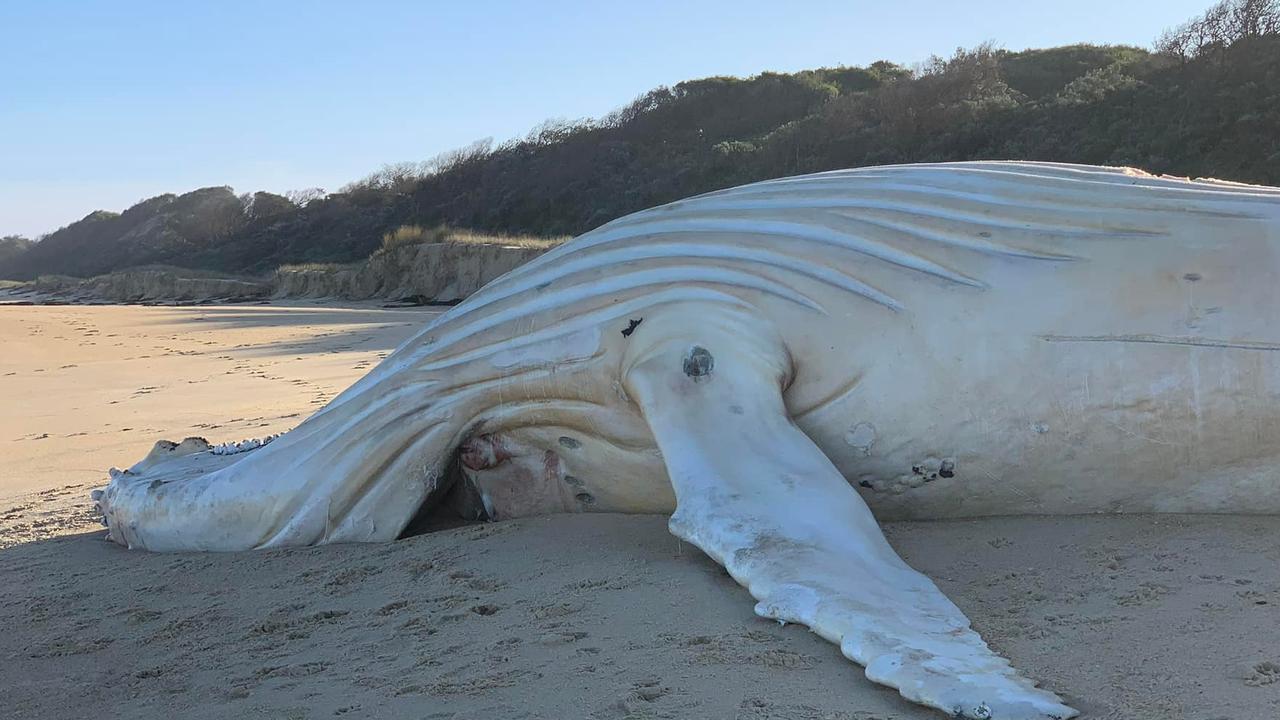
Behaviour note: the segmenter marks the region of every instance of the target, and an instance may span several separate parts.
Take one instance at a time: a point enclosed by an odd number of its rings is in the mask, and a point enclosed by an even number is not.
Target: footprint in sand
[[[1280,663],[1270,661],[1266,661],[1254,665],[1246,675],[1244,679],[1244,684],[1251,687],[1261,687],[1274,684],[1280,681]]]
[[[1270,604],[1265,594],[1256,590],[1244,590],[1236,592],[1236,596],[1257,606],[1264,606]]]

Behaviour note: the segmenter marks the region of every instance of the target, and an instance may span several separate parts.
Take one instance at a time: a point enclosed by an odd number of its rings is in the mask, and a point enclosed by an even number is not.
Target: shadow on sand
[[[257,328],[281,328],[290,327],[308,331],[306,335],[295,339],[288,338],[270,342],[255,342],[227,349],[250,349],[251,354],[259,356],[301,355],[350,351],[390,351],[443,311],[437,308],[386,309],[362,307],[352,308],[304,305],[242,308],[236,307],[193,308],[189,315],[177,321],[183,325],[220,330],[251,330]],[[173,322],[171,318],[157,322]]]

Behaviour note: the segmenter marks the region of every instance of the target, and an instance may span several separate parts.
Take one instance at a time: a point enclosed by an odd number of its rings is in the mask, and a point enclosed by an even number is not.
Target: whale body
[[[772,180],[690,198],[615,220],[511,271],[438,318],[314,416],[271,442],[213,448],[201,439],[159,444],[147,458],[113,477],[97,498],[113,541],[148,550],[228,550],[396,539],[416,516],[445,507],[489,520],[558,512],[672,512],[671,529],[722,563],[759,601],[758,614],[810,627],[905,697],[965,718],[1067,718],[1076,712],[1014,671],[988,648],[933,583],[898,560],[875,524],[880,519],[1114,512],[1280,512],[1280,402],[1280,189],[1153,176],[1133,169],[1038,163],[973,162],[864,168]]]

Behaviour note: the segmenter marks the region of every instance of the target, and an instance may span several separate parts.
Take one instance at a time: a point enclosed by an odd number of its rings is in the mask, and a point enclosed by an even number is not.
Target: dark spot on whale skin
[[[1200,273],[1190,272],[1183,275],[1183,279],[1193,283],[1202,279],[1202,275]]]
[[[585,505],[589,505],[595,503],[595,498],[590,493],[582,492],[575,495],[575,499],[579,502]]]
[[[693,346],[683,361],[683,372],[688,376],[696,380],[710,375],[714,367],[714,359],[710,352],[701,346]]]
[[[574,486],[583,486],[583,481],[575,476],[569,475],[565,475],[562,480],[567,484]]]
[[[866,480],[863,480],[858,483],[862,488],[875,489],[871,482]]]
[[[581,447],[581,442],[573,438],[566,436],[562,436],[557,440],[561,446],[571,449],[577,449]]]
[[[911,469],[914,474],[919,475],[923,475],[923,471],[920,465],[913,465]]]
[[[954,461],[948,460],[944,460],[941,464],[937,475],[943,478],[950,478],[954,477],[955,473],[954,471],[955,465]]]
[[[624,337],[630,337],[639,325],[643,322],[643,318],[638,319],[630,319],[628,327],[622,330],[621,333]]]

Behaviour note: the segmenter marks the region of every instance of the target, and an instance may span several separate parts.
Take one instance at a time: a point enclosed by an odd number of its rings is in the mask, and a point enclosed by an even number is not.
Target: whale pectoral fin
[[[971,629],[967,618],[928,578],[907,566],[888,544],[868,508],[826,456],[787,416],[776,371],[748,356],[734,357],[731,343],[716,350],[670,348],[633,365],[627,372],[627,389],[641,407],[664,458],[677,498],[677,509],[670,521],[670,531],[708,553],[759,600],[755,612],[764,617],[803,624],[838,645],[845,656],[865,666],[868,679],[898,689],[905,698],[965,718],[1070,718],[1078,713],[1020,676]]]

